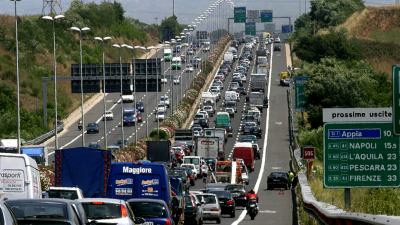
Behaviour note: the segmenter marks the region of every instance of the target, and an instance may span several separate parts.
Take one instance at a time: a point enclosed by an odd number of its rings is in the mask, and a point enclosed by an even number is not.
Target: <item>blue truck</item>
[[[112,163],[111,165],[107,188],[107,197],[124,200],[135,198],[144,198],[164,200],[169,206],[171,202],[171,190],[167,170],[165,166],[159,163],[145,162],[142,161],[137,163],[127,162],[120,162]]]

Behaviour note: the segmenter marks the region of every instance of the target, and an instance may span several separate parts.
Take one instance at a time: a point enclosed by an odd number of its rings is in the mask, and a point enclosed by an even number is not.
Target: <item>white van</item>
[[[40,175],[36,161],[28,156],[24,154],[0,153],[0,196],[9,199],[34,199],[41,198],[42,196],[40,177]]]
[[[224,102],[229,101],[237,101],[238,99],[237,93],[234,91],[226,91],[224,100],[226,101]]]
[[[198,156],[184,156],[183,159],[183,164],[194,164],[196,168],[199,173],[196,175],[199,177],[203,176],[202,175],[202,170],[201,163],[202,157]]]

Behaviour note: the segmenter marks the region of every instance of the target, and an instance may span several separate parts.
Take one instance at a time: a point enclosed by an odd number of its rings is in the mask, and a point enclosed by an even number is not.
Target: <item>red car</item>
[[[184,155],[185,157],[185,153],[182,147],[175,146],[177,147],[172,147],[172,150],[175,155],[175,157],[178,161],[182,162],[183,160]]]
[[[142,115],[140,112],[137,112],[136,117],[137,117],[137,121],[140,122],[144,121],[143,120]]]

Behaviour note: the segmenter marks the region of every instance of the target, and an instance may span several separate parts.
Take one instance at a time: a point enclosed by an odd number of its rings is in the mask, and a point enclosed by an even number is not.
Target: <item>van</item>
[[[252,145],[251,143],[243,142],[236,142],[233,149],[233,159],[243,159],[244,162],[247,167],[251,172],[254,171],[254,154],[253,150]]]
[[[183,159],[183,164],[194,164],[196,168],[199,173],[198,172],[197,177],[202,177],[202,169],[201,162],[202,164],[201,159],[203,157],[197,156],[184,156]]]
[[[164,51],[164,61],[168,62],[171,61],[172,55],[172,50],[169,48],[165,48]]]
[[[237,98],[237,93],[234,91],[226,91],[225,96],[225,101],[235,101],[239,100]]]
[[[229,113],[225,112],[217,112],[217,114],[215,120],[215,128],[224,128],[228,134],[228,136],[232,136],[233,135],[233,131],[231,126],[231,122],[230,118]]]
[[[107,197],[124,200],[135,198],[144,198],[164,200],[169,206],[171,202],[171,190],[167,170],[163,164],[150,162],[140,162],[136,163],[128,162],[120,162],[116,163],[111,163],[110,174],[108,181]]]
[[[34,199],[41,198],[42,196],[40,177],[39,169],[35,160],[24,154],[0,153],[0,196],[9,199]]]

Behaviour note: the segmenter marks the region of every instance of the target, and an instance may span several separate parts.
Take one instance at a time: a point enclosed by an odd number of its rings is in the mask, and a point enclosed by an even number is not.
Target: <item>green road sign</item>
[[[246,23],[245,24],[245,34],[248,35],[256,35],[256,23],[254,22],[248,22]]]
[[[261,22],[263,23],[266,22],[272,22],[273,20],[273,11],[271,10],[261,10],[260,13]]]
[[[398,187],[400,184],[399,180],[400,154],[399,142],[400,138],[392,134],[392,123],[326,123],[324,126],[324,186],[328,188],[376,187]]]
[[[305,82],[309,79],[307,76],[297,76],[294,78],[295,88],[295,105],[296,111],[300,111],[300,112],[304,110],[304,105],[306,101],[306,98],[304,94],[304,86]]]
[[[234,10],[234,23],[245,23],[246,21],[246,7],[235,7]]]
[[[393,99],[392,103],[392,107],[393,113],[392,111],[393,119],[393,130],[395,135],[400,135],[400,66],[396,65],[393,65],[392,70],[392,85],[393,83],[392,93]]]

